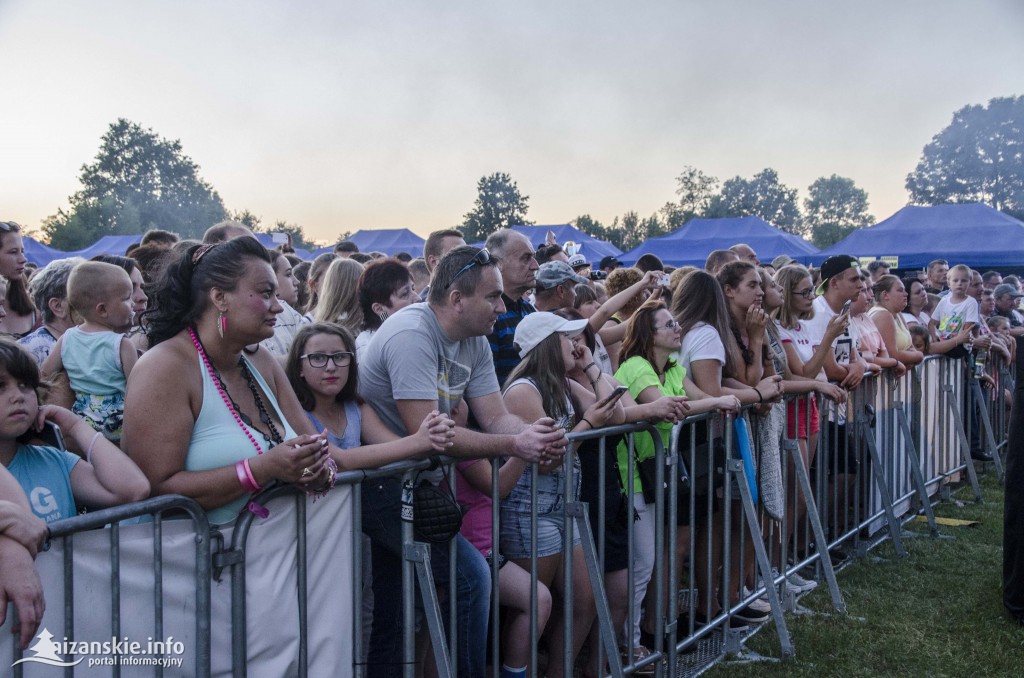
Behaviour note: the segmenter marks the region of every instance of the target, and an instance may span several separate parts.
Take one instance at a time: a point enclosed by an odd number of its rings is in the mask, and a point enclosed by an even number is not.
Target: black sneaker
[[[976,461],[988,463],[993,461],[993,456],[983,451],[971,451],[971,458]]]
[[[734,613],[731,618],[730,623],[733,628],[738,628],[744,626],[755,624],[760,624],[766,622],[770,619],[770,614],[762,611],[755,610],[748,605]]]
[[[851,559],[850,555],[847,551],[840,547],[835,547],[829,549],[828,553],[833,569],[837,568]]]

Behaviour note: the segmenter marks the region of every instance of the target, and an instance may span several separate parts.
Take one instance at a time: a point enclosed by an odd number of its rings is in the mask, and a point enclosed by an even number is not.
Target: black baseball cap
[[[605,256],[600,260],[599,267],[601,269],[610,268],[615,268],[623,266],[622,262],[613,256]]]
[[[820,270],[821,274],[821,283],[816,291],[818,295],[823,295],[828,285],[829,280],[833,277],[840,275],[849,269],[859,267],[859,260],[852,256],[848,255],[835,255],[829,257],[823,262]]]

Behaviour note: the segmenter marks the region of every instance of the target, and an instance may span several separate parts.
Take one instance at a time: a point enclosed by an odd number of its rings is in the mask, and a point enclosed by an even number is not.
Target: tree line
[[[267,225],[247,208],[229,213],[217,191],[199,175],[199,166],[185,155],[180,141],[166,139],[136,123],[120,118],[108,128],[95,159],[80,170],[81,189],[69,197],[69,206],[44,220],[42,231],[54,248],[71,250],[83,248],[104,235],[133,234],[152,228],[171,230],[185,237],[199,237],[207,227],[230,216],[257,231],[290,233],[296,247],[312,247],[301,226],[282,220]],[[675,197],[645,218],[631,210],[606,225],[584,213],[571,221],[578,229],[628,250],[647,240],[673,231],[694,218],[757,216],[783,230],[809,239],[816,247],[825,247],[876,221],[868,211],[868,194],[851,179],[834,174],[820,177],[811,184],[801,205],[797,189],[783,184],[774,168],[766,168],[749,178],[736,176],[723,181],[687,164],[676,178]],[[932,138],[905,182],[910,204],[925,205],[979,201],[1024,220],[1024,96],[991,99],[987,105],[968,105],[955,112],[951,123]],[[529,196],[522,193],[510,175],[498,171],[477,181],[477,199],[458,225],[468,242],[481,241],[497,228],[528,224]]]

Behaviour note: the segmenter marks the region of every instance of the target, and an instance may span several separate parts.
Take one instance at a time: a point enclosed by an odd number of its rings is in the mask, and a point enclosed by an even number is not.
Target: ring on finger
[[[301,477],[308,477],[313,475],[313,473],[309,467],[305,467],[302,472]]]

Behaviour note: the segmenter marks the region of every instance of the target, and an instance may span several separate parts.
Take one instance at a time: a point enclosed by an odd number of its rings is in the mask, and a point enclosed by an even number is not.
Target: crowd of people
[[[362,253],[348,241],[308,263],[286,251],[268,251],[238,222],[217,223],[200,242],[153,230],[124,256],[57,260],[36,271],[25,259],[18,225],[0,221],[0,532],[0,624],[9,599],[17,607],[22,648],[34,634],[44,608],[44,593],[31,563],[46,537],[46,524],[92,508],[122,504],[159,494],[184,494],[205,508],[212,524],[230,523],[244,510],[260,511],[251,497],[271,482],[289,483],[314,496],[332,490],[339,472],[444,453],[455,458],[456,491],[466,515],[454,545],[432,544],[430,563],[440,595],[455,587],[460,675],[484,676],[492,587],[490,562],[499,561],[500,604],[506,609],[500,657],[502,677],[524,676],[530,656],[531,562],[537,560],[536,622],[552,658],[577,657],[590,644],[584,675],[601,675],[594,594],[579,539],[564,553],[565,503],[588,501],[591,522],[604,532],[604,590],[626,663],[649,657],[654,630],[656,529],[653,491],[643,472],[656,447],[649,433],[608,439],[601,456],[596,439],[570,446],[566,436],[624,423],[650,421],[666,447],[674,424],[697,414],[755,408],[762,449],[775,449],[774,465],[792,481],[794,469],[777,455],[781,437],[796,438],[804,464],[813,464],[820,426],[839,426],[818,412],[816,397],[784,402],[785,394],[816,394],[839,404],[867,375],[886,369],[897,379],[930,354],[966,357],[983,368],[988,354],[1015,359],[1015,337],[1024,334],[1019,279],[936,260],[921,276],[897,277],[879,260],[862,269],[856,257],[834,255],[812,270],[783,255],[765,265],[747,244],[710,253],[704,269],[670,267],[648,254],[630,268],[607,256],[596,267],[574,249],[549,242],[537,250],[523,234],[506,228],[491,234],[483,248],[468,246],[455,229],[431,233],[420,259]],[[402,491],[397,478],[364,481],[362,504],[368,642],[360,658],[371,677],[402,672]],[[723,591],[716,575],[722,507],[707,496],[675,513],[679,556],[716,564],[695,570],[697,590],[713,592],[696,611],[698,624],[743,598],[742,587],[753,587],[753,563]],[[573,561],[572,634],[564,645],[563,571]],[[769,610],[758,600],[733,615],[737,624],[764,622]],[[708,427],[697,442],[711,459],[722,435]],[[43,443],[47,425],[61,429],[67,451]],[[799,593],[817,583],[793,573],[785,584]],[[491,531],[492,500],[501,502],[498,541]],[[446,484],[442,472],[421,475],[420,483]],[[706,530],[693,541],[701,553],[687,553],[691,529]],[[550,661],[545,675],[562,676],[562,661]],[[492,463],[497,470],[498,497],[492,497]],[[773,488],[763,498],[770,516]],[[696,478],[713,470],[690,468]]]

